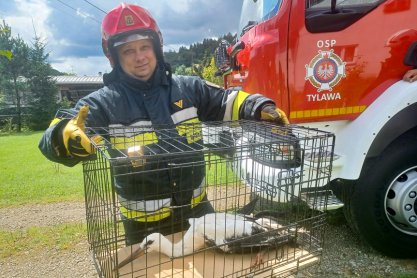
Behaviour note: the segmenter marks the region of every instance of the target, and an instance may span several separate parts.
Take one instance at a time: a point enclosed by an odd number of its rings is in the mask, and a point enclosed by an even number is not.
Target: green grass
[[[406,273],[402,274],[399,274],[394,277],[396,278],[417,278],[417,273]]]
[[[213,154],[209,154],[205,156],[206,168],[206,182],[207,186],[222,185],[232,185],[240,182],[240,180],[232,170],[230,164],[228,167],[226,160],[217,155]]]
[[[85,239],[86,235],[86,224],[62,224],[48,227],[32,227],[23,230],[9,231],[0,230],[0,258],[4,258],[21,254],[24,254],[28,252],[36,252],[47,249],[47,250],[52,249],[65,250],[73,248],[79,243]]]
[[[38,144],[43,132],[25,132],[27,133],[0,136],[0,208],[21,206],[33,204],[40,204],[70,201],[84,201],[82,166],[68,167],[51,162],[44,157],[38,148]],[[11,231],[5,230],[0,230],[0,258],[19,255],[29,252],[52,249],[66,250],[72,248],[86,237],[86,224],[77,223],[40,227],[35,226],[24,229],[19,229]]]
[[[80,164],[73,167],[67,167],[51,162],[44,157],[38,148],[38,144],[43,132],[35,132],[33,133],[24,133],[17,135],[0,136],[0,208],[30,204],[37,204],[68,201],[82,201],[84,198],[82,168]]]
[[[417,278],[417,274],[415,273],[402,273],[398,274],[395,274],[389,277],[394,278]],[[383,276],[371,274],[367,275],[365,275],[364,278],[383,278]]]
[[[67,167],[47,160],[42,154],[38,148],[38,144],[43,132],[27,132],[20,134],[16,134],[4,136],[0,136],[0,208],[33,204],[50,203],[68,201],[84,201],[83,184],[83,177],[81,164],[71,167]],[[212,154],[209,158],[212,162],[207,166],[207,177],[208,185],[217,184],[229,184],[236,183],[237,178],[230,169],[226,165],[225,161]]]

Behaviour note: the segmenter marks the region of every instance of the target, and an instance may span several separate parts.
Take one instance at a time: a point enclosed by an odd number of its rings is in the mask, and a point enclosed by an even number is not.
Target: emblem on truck
[[[318,92],[325,90],[332,91],[332,89],[341,79],[345,77],[345,64],[340,57],[333,52],[333,50],[325,51],[319,50],[317,55],[313,58],[309,64],[305,65],[306,69],[306,75],[305,79],[310,81],[311,84],[318,89]]]

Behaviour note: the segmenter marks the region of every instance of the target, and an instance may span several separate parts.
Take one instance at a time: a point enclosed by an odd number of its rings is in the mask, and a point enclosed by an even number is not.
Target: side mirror
[[[215,74],[215,76],[222,76],[222,75],[230,70],[230,58],[228,53],[227,50],[230,46],[230,43],[225,40],[222,40],[219,45],[215,50],[214,56],[215,62],[215,64],[218,70]]]

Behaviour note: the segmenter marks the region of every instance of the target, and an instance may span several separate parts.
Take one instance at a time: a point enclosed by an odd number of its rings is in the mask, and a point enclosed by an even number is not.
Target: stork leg
[[[145,254],[145,250],[139,247],[137,249],[132,252],[129,256],[119,263],[118,264],[114,269],[114,271],[116,271],[129,263],[133,261],[137,258],[144,255]]]
[[[263,263],[263,251],[259,251],[254,258],[254,260],[251,259],[251,263],[250,270],[252,271],[260,268],[260,267]]]

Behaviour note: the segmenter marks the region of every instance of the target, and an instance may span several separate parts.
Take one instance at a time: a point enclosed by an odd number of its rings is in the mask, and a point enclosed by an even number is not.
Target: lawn
[[[46,159],[38,149],[38,144],[43,132],[33,132],[15,135],[0,136],[0,208],[24,205],[29,204],[37,204],[67,201],[84,201],[83,185],[82,166],[68,167],[54,163]]]
[[[84,201],[82,165],[80,164],[70,168],[50,161],[44,157],[38,148],[38,144],[43,132],[31,132],[4,136],[0,136],[0,208],[32,204],[37,204],[70,201]],[[208,185],[219,184],[236,183],[236,177],[226,165],[224,161],[215,156],[209,156],[210,161],[207,165],[207,181]]]
[[[31,132],[27,133],[0,136],[0,208],[21,206],[33,204],[41,204],[68,201],[84,201],[83,177],[81,164],[71,167],[67,167],[51,162],[44,157],[38,148],[38,144],[43,132]],[[0,259],[21,254],[21,250],[31,250],[36,252],[44,248],[72,249],[86,234],[86,225],[79,223],[68,223],[45,227],[31,227],[12,231],[0,229]],[[210,163],[207,169],[208,173],[208,185],[230,182],[230,179],[236,182],[236,178],[217,156],[210,156]],[[224,178],[226,172],[228,178]]]
[[[78,243],[85,239],[87,226],[81,223],[73,223],[71,224],[59,224],[52,226],[41,227],[35,226],[25,229],[21,229],[13,231],[4,230],[0,230],[0,259],[18,255],[22,255],[29,252],[41,252],[46,249],[66,250],[68,249],[75,248]]]

